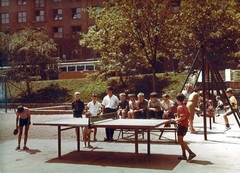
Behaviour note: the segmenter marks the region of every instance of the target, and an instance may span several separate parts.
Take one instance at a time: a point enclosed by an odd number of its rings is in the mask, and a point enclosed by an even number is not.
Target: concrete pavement
[[[14,127],[15,114],[12,112],[5,113],[0,111],[1,121],[1,125],[0,130],[1,134],[0,147],[0,173],[13,173],[24,172],[28,173],[65,172],[89,172],[87,173],[96,172],[100,173],[113,172],[126,173],[130,172],[147,173],[161,172],[186,173],[190,172],[199,173],[205,172],[212,173],[235,173],[240,172],[240,130],[233,116],[229,117],[232,129],[224,133],[225,128],[222,117],[218,117],[213,125],[212,131],[208,129],[207,140],[204,140],[203,121],[203,117],[196,117],[194,125],[199,132],[198,134],[193,134],[187,133],[185,140],[189,146],[198,156],[189,163],[176,159],[181,153],[181,149],[179,145],[174,142],[174,136],[172,132],[165,132],[162,139],[158,141],[158,132],[151,133],[151,156],[147,155],[147,146],[145,140],[141,140],[141,134],[138,139],[143,141],[139,145],[139,155],[134,155],[134,147],[133,138],[120,139],[114,142],[103,142],[104,134],[104,129],[98,129],[98,141],[90,143],[94,149],[83,148],[83,143],[81,140],[81,152],[76,151],[76,142],[74,130],[70,130],[62,132],[62,159],[57,159],[57,127],[31,126],[29,133],[28,147],[31,149],[28,152],[23,150],[14,151],[17,143],[16,136],[12,135],[12,131]],[[31,122],[41,121],[58,118],[71,116],[73,115],[34,115]],[[115,132],[114,138],[116,139],[119,132]]]

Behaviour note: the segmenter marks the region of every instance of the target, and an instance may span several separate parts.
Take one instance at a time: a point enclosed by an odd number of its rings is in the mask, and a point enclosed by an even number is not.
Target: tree
[[[172,49],[174,52],[176,57],[189,60],[194,55],[196,55],[198,50],[201,49],[203,50],[204,54],[203,56],[207,56],[210,61],[220,69],[231,68],[235,68],[239,62],[240,54],[240,16],[239,9],[240,5],[233,0],[204,0],[200,1],[196,0],[182,0],[180,12],[175,15],[168,26],[172,26],[171,33],[175,35],[173,42]]]
[[[8,61],[11,67],[8,71],[7,74],[10,79],[16,82],[20,82],[23,80],[26,82],[27,94],[31,94],[30,83],[36,76],[42,79],[46,79],[47,73],[53,70],[57,70],[57,61],[53,58],[56,48],[54,41],[44,34],[44,30],[39,28],[25,28],[25,29],[15,33],[9,36],[8,45],[6,49],[6,53],[8,57]]]
[[[170,16],[171,12],[171,4],[165,1],[149,0],[110,0],[105,3],[104,8],[100,9],[90,8],[87,10],[90,16],[95,19],[95,26],[90,27],[87,34],[82,34],[83,38],[80,42],[80,44],[96,50],[101,54],[101,60],[103,64],[103,68],[107,71],[117,71],[120,76],[120,78],[129,74],[133,74],[131,69],[135,69],[139,67],[146,67],[152,69],[153,81],[153,91],[156,91],[156,75],[157,63],[161,62],[160,58],[169,58],[170,52],[168,48],[168,38],[169,36],[166,23]]]

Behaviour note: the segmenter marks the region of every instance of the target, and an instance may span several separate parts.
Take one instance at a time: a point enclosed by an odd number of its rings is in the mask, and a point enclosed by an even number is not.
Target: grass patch
[[[91,80],[90,78],[54,80],[38,81],[32,81],[30,85],[33,93],[31,96],[26,97],[22,94],[22,90],[25,90],[26,90],[25,83],[23,82],[18,84],[14,83],[13,84],[9,83],[12,98],[17,102],[21,102],[54,103],[54,102],[61,103],[66,103],[71,102],[74,98],[74,92],[79,91],[81,94],[81,99],[86,103],[91,100],[91,94],[94,93],[98,95],[98,100],[101,102],[103,98],[106,94],[106,86],[110,85],[114,87],[114,94],[117,95],[122,92],[133,93],[137,94],[141,92],[145,93],[146,98],[149,99],[149,95],[152,91],[152,75],[137,75],[125,86],[119,85],[117,77],[113,77],[106,80]],[[168,93],[172,100],[175,100],[175,96],[181,89],[187,73],[162,73],[157,75],[156,90],[160,98],[163,93]],[[9,92],[8,94],[8,98],[11,99]]]

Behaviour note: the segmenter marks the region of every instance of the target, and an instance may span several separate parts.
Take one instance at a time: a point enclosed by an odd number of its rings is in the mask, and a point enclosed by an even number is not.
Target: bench
[[[171,123],[171,125],[173,125],[172,127],[162,126],[157,127],[151,130],[151,132],[160,132],[158,140],[159,139],[161,139],[163,135],[164,132],[173,132],[174,134],[175,143],[177,143],[177,127],[175,123]],[[124,134],[129,134],[127,135],[131,134],[133,135],[134,133],[135,132],[130,129],[128,130],[119,129],[114,130],[116,131],[119,131],[118,138],[119,140],[120,136],[120,134],[122,138],[124,138]],[[142,134],[142,139],[144,139],[144,132],[145,132],[143,128],[141,131],[138,132]]]

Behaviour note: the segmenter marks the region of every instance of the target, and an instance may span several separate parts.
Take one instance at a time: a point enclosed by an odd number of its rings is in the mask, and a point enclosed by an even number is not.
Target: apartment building
[[[0,32],[3,32],[7,34],[12,34],[22,29],[26,26],[37,27],[44,27],[46,30],[46,34],[55,40],[58,50],[56,57],[58,57],[62,60],[75,61],[82,61],[88,59],[96,58],[96,53],[93,51],[79,45],[80,33],[82,32],[87,33],[88,27],[94,24],[94,21],[89,18],[87,13],[82,11],[83,9],[89,7],[89,6],[99,8],[103,6],[103,0],[1,0],[1,5],[0,9],[1,17]]]

